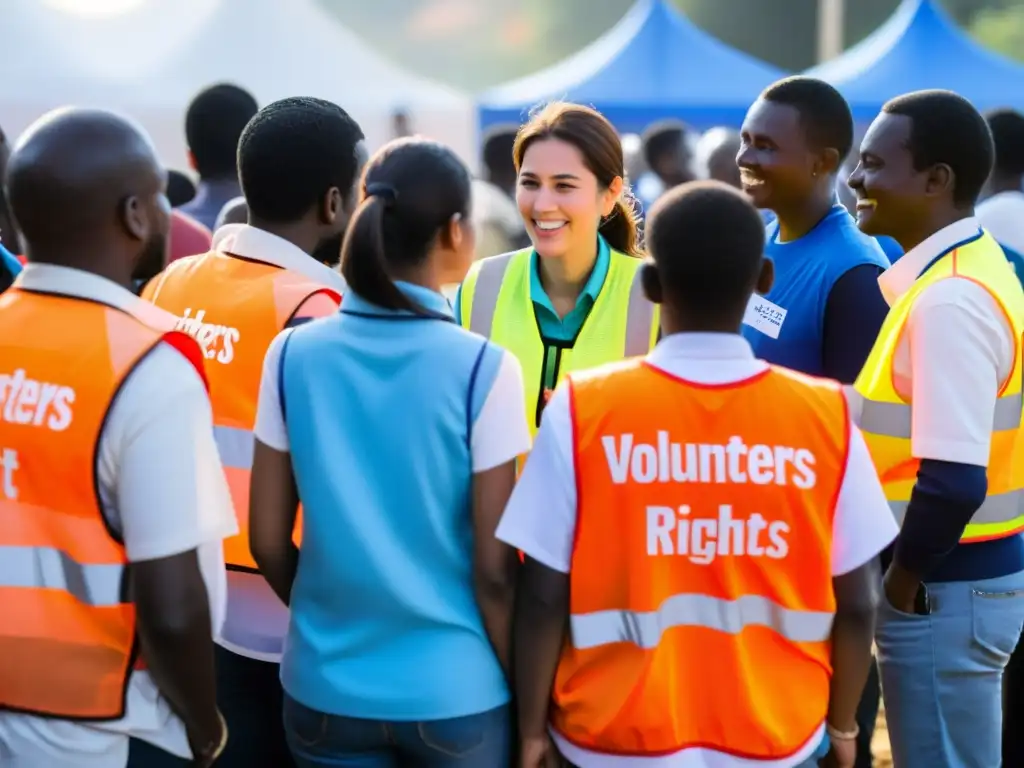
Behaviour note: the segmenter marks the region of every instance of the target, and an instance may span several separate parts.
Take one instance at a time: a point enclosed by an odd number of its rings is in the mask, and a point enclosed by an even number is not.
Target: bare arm
[[[276,450],[256,439],[250,487],[250,551],[264,578],[285,605],[290,605],[290,596],[297,569],[299,550],[291,540],[298,512],[299,498],[289,453]]]
[[[515,483],[515,460],[473,475],[474,566],[473,571],[475,593],[487,633],[506,675],[510,674],[512,633],[512,618],[518,560],[515,550],[495,537],[495,532]]]
[[[208,596],[194,549],[169,557],[132,563],[129,568],[130,589],[137,613],[137,628],[143,657],[155,684],[185,725],[197,762],[214,751],[221,740],[222,726],[216,704],[216,689],[214,667],[214,649]]]
[[[852,731],[856,724],[855,716],[872,661],[871,651],[875,628],[876,612],[879,603],[881,578],[878,559],[876,556],[854,571],[832,578],[837,605],[832,634],[832,674],[828,715],[829,725],[841,731]]]

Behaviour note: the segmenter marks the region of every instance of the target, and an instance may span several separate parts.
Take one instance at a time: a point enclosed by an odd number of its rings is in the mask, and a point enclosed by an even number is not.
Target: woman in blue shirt
[[[370,161],[363,179],[363,200],[353,218],[342,250],[342,271],[350,287],[338,314],[282,333],[268,351],[260,397],[251,496],[251,549],[261,572],[292,612],[282,665],[286,735],[298,766],[503,768],[508,765],[512,740],[507,676],[516,552],[496,540],[493,533],[515,481],[515,457],[529,448],[521,370],[513,356],[456,324],[440,287],[461,281],[473,259],[469,172],[449,149],[428,140],[404,139],[387,145]],[[301,501],[301,559],[291,535]]]

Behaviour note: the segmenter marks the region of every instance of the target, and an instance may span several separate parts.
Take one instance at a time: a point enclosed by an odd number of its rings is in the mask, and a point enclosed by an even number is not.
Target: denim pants
[[[1001,707],[1003,672],[1020,637],[1024,619],[1024,572],[987,580],[928,584],[933,613],[926,616],[901,613],[884,600],[879,612],[876,640],[883,696],[895,768],[995,768],[1000,765],[1002,712]]]
[[[451,719],[415,722],[386,722],[325,714],[309,708],[285,695],[283,717],[287,740],[297,768],[509,768],[512,747],[511,713],[508,704],[484,713]]]

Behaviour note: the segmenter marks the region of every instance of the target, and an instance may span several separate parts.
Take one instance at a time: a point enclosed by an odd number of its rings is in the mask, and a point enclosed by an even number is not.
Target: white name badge
[[[753,294],[749,302],[743,319],[743,323],[774,339],[778,338],[784,321],[788,311],[760,295]]]

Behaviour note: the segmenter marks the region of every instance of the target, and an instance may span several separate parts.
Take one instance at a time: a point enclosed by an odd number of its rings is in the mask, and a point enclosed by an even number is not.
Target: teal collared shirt
[[[539,257],[535,250],[530,254],[530,293],[541,336],[552,341],[571,342],[578,334],[594,305],[607,277],[610,264],[610,248],[604,238],[599,235],[597,258],[591,274],[578,298],[574,307],[564,318],[560,318],[542,284],[539,272]],[[461,323],[461,285],[454,301],[456,319]]]

